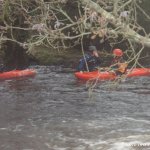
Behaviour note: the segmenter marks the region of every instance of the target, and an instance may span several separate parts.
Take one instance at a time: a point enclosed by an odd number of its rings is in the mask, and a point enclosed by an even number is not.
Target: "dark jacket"
[[[84,55],[86,56],[81,58],[77,67],[77,71],[87,71],[86,62],[87,62],[88,67],[89,71],[92,71],[96,69],[96,67],[98,67],[101,63],[101,61],[99,57],[97,57],[93,56],[89,53]]]
[[[2,64],[0,64],[0,73],[4,72],[5,68],[6,67]]]

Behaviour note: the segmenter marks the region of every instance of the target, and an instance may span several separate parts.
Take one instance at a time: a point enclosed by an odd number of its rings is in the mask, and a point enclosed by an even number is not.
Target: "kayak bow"
[[[6,72],[4,72],[0,73],[0,80],[4,80],[9,79],[23,77],[30,77],[35,75],[36,73],[36,71],[32,69],[27,69],[23,70],[14,70]]]
[[[112,80],[116,78],[117,77],[114,73],[107,71],[95,71],[91,72],[75,72],[75,76],[77,79],[86,80],[94,79],[103,80]],[[132,69],[128,69],[126,75],[128,77],[144,76],[149,76],[150,74],[150,68],[136,68]]]

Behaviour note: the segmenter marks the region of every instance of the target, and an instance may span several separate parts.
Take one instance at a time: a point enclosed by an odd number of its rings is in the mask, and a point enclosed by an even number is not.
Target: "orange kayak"
[[[86,80],[94,79],[103,80],[112,80],[116,78],[117,77],[114,73],[106,71],[95,71],[91,72],[75,72],[75,76],[77,79]],[[150,68],[135,68],[133,69],[128,69],[126,75],[128,77],[143,76],[150,76]]]
[[[23,77],[30,77],[35,75],[36,73],[36,71],[32,69],[27,69],[23,70],[14,70],[6,72],[4,72],[0,73],[0,80],[10,79],[14,78]]]

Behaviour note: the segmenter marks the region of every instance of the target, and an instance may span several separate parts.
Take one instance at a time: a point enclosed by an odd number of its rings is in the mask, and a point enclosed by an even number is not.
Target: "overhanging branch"
[[[110,13],[106,11],[102,8],[96,3],[91,0],[81,0],[79,1],[83,4],[81,5],[87,6],[87,5],[92,9],[96,11],[96,12],[101,14],[101,16],[105,18],[108,22],[112,24],[116,27],[119,27],[120,31],[120,33],[124,35],[124,36],[130,40],[135,41],[133,42],[139,43],[147,47],[150,47],[150,38],[149,38],[142,36],[138,33],[129,27],[129,25],[123,23],[123,21],[122,23],[120,19],[116,18]]]

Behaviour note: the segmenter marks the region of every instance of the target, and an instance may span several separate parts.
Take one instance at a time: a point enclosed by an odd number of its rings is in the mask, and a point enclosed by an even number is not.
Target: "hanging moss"
[[[149,26],[150,22],[150,18],[149,20],[148,17],[145,16],[143,12],[142,14],[142,11],[138,9],[136,10],[138,10],[137,13],[138,22],[144,29],[148,34],[150,31],[150,27]],[[149,5],[150,7],[150,0],[143,0],[139,5],[148,16],[150,16]]]
[[[9,20],[10,10],[9,3],[10,5],[9,0],[5,0],[3,4],[2,11],[2,13],[1,17],[2,21],[4,21],[8,22]]]

